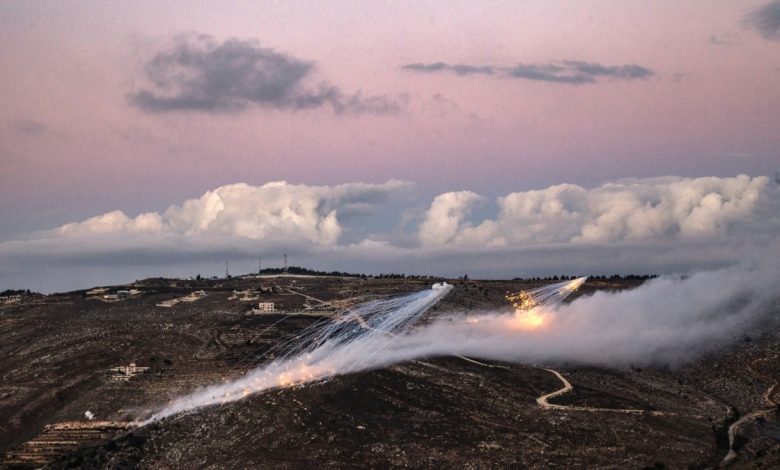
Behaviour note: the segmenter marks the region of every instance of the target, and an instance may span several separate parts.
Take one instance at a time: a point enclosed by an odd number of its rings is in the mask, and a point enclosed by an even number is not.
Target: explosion
[[[561,302],[567,297],[574,292],[586,281],[587,277],[581,277],[573,280],[549,285],[526,291],[522,291],[506,295],[506,299],[515,307],[515,314],[508,322],[509,328],[527,331],[531,331],[546,327],[552,320],[551,308]]]

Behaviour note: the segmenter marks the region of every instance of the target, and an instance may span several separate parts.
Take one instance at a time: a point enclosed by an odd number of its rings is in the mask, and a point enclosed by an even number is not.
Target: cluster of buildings
[[[155,305],[158,307],[169,308],[181,302],[185,302],[189,303],[194,302],[207,296],[206,291],[202,290],[197,290],[199,291],[194,291],[186,296],[167,300],[160,302]]]
[[[86,292],[87,298],[96,298],[106,302],[114,302],[124,300],[134,296],[140,295],[143,291],[136,289],[123,289],[117,290],[111,294],[110,289],[103,287],[97,287]]]
[[[233,290],[233,295],[228,298],[228,300],[238,300],[244,302],[248,302],[255,301],[259,299],[257,292],[253,289],[247,289],[243,290]]]
[[[242,290],[234,290],[231,297],[228,298],[228,300],[237,300],[245,302],[250,302],[258,300],[260,294],[272,294],[278,291],[281,291],[281,289],[275,286],[272,287],[262,286],[258,288],[250,288]]]
[[[8,295],[6,296],[0,296],[0,304],[10,304],[14,303],[21,302],[23,296],[19,295]]]

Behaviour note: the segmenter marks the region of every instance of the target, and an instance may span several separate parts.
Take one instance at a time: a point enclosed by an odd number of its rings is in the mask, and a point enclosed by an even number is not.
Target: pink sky
[[[78,2],[3,2],[0,6],[0,214],[4,219],[0,241],[119,208],[131,214],[161,208],[224,184],[242,181],[255,185],[278,179],[309,184],[334,184],[352,181],[381,182],[391,178],[415,181],[423,193],[432,195],[445,190],[469,189],[491,196],[567,182],[590,186],[625,176],[769,174],[777,169],[780,138],[780,42],[763,38],[744,23],[744,15],[767,2],[700,1],[500,2],[250,2],[225,5],[185,2],[82,3]],[[384,115],[338,115],[327,107],[296,111],[249,107],[245,112],[224,114],[196,112],[148,113],[130,105],[126,95],[148,87],[144,65],[179,33],[208,33],[218,42],[231,38],[257,41],[262,46],[317,65],[305,83],[329,82],[348,94],[408,97],[400,112]],[[400,69],[407,63],[441,63],[499,67],[557,63],[565,59],[614,66],[635,64],[654,71],[650,78],[635,80],[600,80],[595,84],[576,85],[494,76],[459,76],[453,73],[416,73]]]

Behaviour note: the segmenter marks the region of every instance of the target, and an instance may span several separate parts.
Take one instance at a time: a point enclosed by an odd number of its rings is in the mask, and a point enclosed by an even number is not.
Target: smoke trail
[[[184,397],[178,398],[145,422],[150,422],[178,413],[209,405],[234,401],[254,393],[320,380],[337,375],[379,367],[388,363],[384,356],[399,334],[407,330],[427,311],[449,292],[452,286],[445,283],[434,285],[432,289],[394,298],[365,303],[343,313],[334,321],[327,320],[308,327],[291,342],[284,344],[272,353],[276,358],[268,364],[260,367],[231,383],[213,386]]]
[[[455,317],[440,320],[424,329],[398,339],[385,354],[397,360],[453,354],[516,362],[544,364],[582,364],[622,367],[632,365],[654,365],[676,367],[723,347],[750,334],[778,328],[780,297],[777,288],[780,272],[771,259],[762,265],[697,273],[685,278],[662,278],[651,281],[633,290],[614,293],[598,292],[547,312],[544,323],[536,328],[527,328],[514,317],[492,313],[473,316],[466,320]]]
[[[652,364],[675,367],[728,344],[759,327],[777,327],[779,295],[776,286],[780,273],[775,259],[767,257],[763,263],[695,274],[685,277],[655,279],[633,290],[617,292],[599,292],[566,305],[560,304],[562,293],[584,280],[578,279],[546,291],[552,301],[535,301],[530,309],[519,309],[513,314],[484,313],[467,317],[451,316],[440,318],[427,326],[410,330],[417,319],[452,288],[448,285],[399,298],[365,304],[343,314],[334,322],[315,325],[301,334],[302,342],[281,348],[278,358],[232,383],[211,387],[176,400],[150,418],[147,422],[203,406],[236,400],[255,392],[319,380],[337,375],[378,368],[399,362],[425,357],[455,355],[536,364],[587,364],[617,367]]]

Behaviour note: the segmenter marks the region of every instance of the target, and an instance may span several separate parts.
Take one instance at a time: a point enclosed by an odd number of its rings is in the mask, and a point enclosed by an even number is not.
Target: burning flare
[[[581,277],[573,280],[549,285],[526,291],[522,291],[506,295],[506,299],[515,307],[515,314],[508,322],[509,328],[527,331],[537,330],[548,326],[552,319],[551,308],[561,302],[572,293],[576,291],[586,281],[587,277]]]
[[[334,376],[382,367],[401,360],[424,356],[425,344],[415,344],[415,335],[412,330],[419,319],[448,293],[452,286],[444,283],[434,284],[431,289],[402,296],[364,303],[342,312],[335,318],[317,322],[296,335],[294,339],[283,343],[268,355],[275,358],[232,382],[206,388],[174,400],[146,420],[143,424],[201,407],[239,400],[255,393],[329,379]],[[550,324],[554,307],[583,284],[586,278],[579,278],[572,281],[553,284],[507,296],[514,303],[517,310],[509,326],[514,329],[535,330]],[[480,317],[467,319],[461,324],[480,329]],[[490,327],[490,318],[482,316],[488,322],[485,326]],[[502,315],[500,322],[507,321]]]

